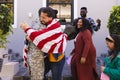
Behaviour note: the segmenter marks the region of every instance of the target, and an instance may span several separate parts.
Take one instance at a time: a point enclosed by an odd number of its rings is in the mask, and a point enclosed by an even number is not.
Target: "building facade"
[[[95,20],[99,18],[102,22],[101,25],[101,29],[93,34],[93,39],[95,46],[97,50],[97,55],[102,54],[100,53],[105,53],[107,50],[105,43],[105,38],[109,33],[107,27],[106,28],[107,24],[108,18],[110,14],[110,11],[114,5],[118,5],[120,4],[120,0],[60,0],[63,1],[69,1],[67,2],[59,3],[61,4],[51,5],[55,3],[50,3],[48,2],[60,1],[58,0],[25,0],[14,0],[14,18],[13,31],[14,33],[9,36],[8,35],[8,40],[11,42],[7,44],[8,48],[8,49],[12,49],[12,50],[21,54],[22,56],[22,51],[24,44],[24,37],[25,33],[20,29],[20,25],[22,22],[26,22],[30,25],[34,20],[38,19],[38,12],[39,8],[43,7],[50,6],[54,8],[59,7],[57,8],[59,11],[59,15],[58,13],[59,18],[63,18],[63,15],[66,18],[68,23],[71,23],[73,19],[74,19],[80,16],[79,11],[80,13],[80,8],[84,6],[88,8],[88,15],[86,16],[93,18]],[[68,45],[66,51],[66,55],[69,55],[74,46],[73,44],[74,40],[72,40],[68,42]],[[62,8],[59,8],[60,7]],[[66,10],[63,10],[64,9]]]

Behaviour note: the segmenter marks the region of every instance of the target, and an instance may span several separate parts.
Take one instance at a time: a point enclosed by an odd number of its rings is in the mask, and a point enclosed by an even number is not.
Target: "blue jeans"
[[[65,62],[65,55],[64,58],[58,62],[50,62],[47,56],[44,60],[45,64],[44,80],[48,80],[47,72],[48,73],[51,69],[52,75],[52,80],[62,80],[62,73]],[[55,57],[59,55],[55,54]]]

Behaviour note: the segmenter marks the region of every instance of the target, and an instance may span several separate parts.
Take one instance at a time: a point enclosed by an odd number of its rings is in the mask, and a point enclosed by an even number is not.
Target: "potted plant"
[[[7,37],[8,36],[11,31],[12,33],[12,28],[13,18],[13,14],[9,6],[5,4],[0,4],[0,48],[5,48],[6,46],[4,45],[8,42]]]
[[[110,14],[107,26],[109,29],[110,34],[115,34],[120,35],[120,6],[113,6],[111,12],[110,10]]]

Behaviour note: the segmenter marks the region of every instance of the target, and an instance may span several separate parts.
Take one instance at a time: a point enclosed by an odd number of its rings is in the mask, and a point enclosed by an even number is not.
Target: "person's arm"
[[[24,32],[28,35],[27,39],[29,36],[29,39],[33,40],[35,37],[44,32],[42,31],[41,31],[30,28],[28,24],[26,23],[22,23],[20,26],[23,31],[24,29]],[[32,36],[30,38],[30,36],[32,32]]]
[[[86,58],[89,52],[89,50],[92,38],[90,37],[92,37],[90,32],[87,30],[88,31],[84,31],[83,35],[83,39],[85,44],[84,43],[84,47],[81,59],[80,60],[81,63],[85,63],[86,62]]]
[[[64,33],[68,35],[68,40],[70,40],[75,39],[76,35],[75,26],[69,25],[67,24],[65,28]]]
[[[30,28],[28,24],[27,23],[23,23],[20,25],[21,29],[25,31],[26,29]]]
[[[70,40],[75,39],[75,38],[77,35],[75,27],[77,26],[77,24],[79,17],[75,19],[74,19],[71,25],[66,25],[64,32],[65,33],[68,35],[68,40]]]
[[[88,19],[94,31],[98,31],[100,29],[100,26],[101,26],[101,20],[99,19],[96,20],[96,23],[94,21],[92,18],[88,18]],[[97,23],[97,24],[96,23]]]
[[[106,67],[103,69],[103,72],[109,76],[111,77],[109,78],[117,79],[118,80],[119,79],[120,80],[120,57],[118,58],[117,56],[118,60],[116,61],[119,61],[115,64],[113,65],[117,67],[116,68]]]

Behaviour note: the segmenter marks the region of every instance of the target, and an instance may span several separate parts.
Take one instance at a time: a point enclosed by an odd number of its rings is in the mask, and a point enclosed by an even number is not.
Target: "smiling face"
[[[83,23],[82,19],[79,19],[77,23],[77,28],[81,28],[83,24]]]
[[[81,9],[80,12],[81,17],[84,17],[85,18],[87,14],[87,10],[83,9]]]
[[[115,45],[115,41],[111,36],[107,36],[106,39],[106,43],[107,47],[111,50],[114,50]]]
[[[46,24],[53,19],[51,18],[53,17],[48,17],[47,13],[41,12],[40,18],[41,22],[41,23]]]
[[[106,44],[107,46],[110,50],[114,50],[114,42],[111,42],[106,40]]]

